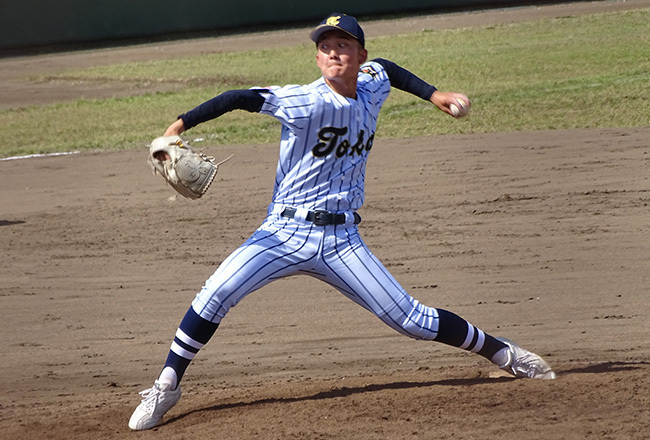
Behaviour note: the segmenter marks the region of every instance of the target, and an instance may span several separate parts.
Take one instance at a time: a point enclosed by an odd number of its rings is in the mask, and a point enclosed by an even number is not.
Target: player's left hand
[[[431,102],[442,111],[454,117],[460,117],[464,116],[468,113],[471,106],[471,103],[466,94],[454,92],[443,92],[436,90],[432,95],[430,99]],[[455,106],[455,109],[451,106]]]

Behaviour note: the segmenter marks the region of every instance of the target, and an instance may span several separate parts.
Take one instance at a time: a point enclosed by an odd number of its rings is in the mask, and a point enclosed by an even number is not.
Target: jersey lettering
[[[346,139],[339,143],[339,138],[349,132],[347,127],[338,128],[334,127],[324,127],[319,130],[318,135],[321,142],[312,148],[312,154],[316,157],[324,157],[335,151],[336,156],[340,158],[347,154],[352,155],[356,154],[361,156],[364,151],[369,151],[372,147],[374,139],[374,134],[370,136],[368,140],[364,143],[364,130],[360,130],[356,143],[353,145]]]

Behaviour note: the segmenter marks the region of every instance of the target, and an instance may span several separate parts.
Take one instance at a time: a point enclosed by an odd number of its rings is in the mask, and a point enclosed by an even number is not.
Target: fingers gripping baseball
[[[470,112],[471,103],[466,94],[453,92],[443,92],[437,91],[433,93],[430,101],[442,111],[456,118],[460,118],[465,116]]]

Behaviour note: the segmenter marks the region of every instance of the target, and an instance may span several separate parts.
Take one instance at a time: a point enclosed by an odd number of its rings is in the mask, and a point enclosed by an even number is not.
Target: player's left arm
[[[383,66],[389,78],[392,87],[405,91],[419,97],[432,103],[442,111],[450,115],[454,116],[451,107],[453,105],[458,106],[464,103],[468,108],[471,104],[469,99],[466,94],[455,92],[442,92],[432,85],[423,80],[416,75],[393,62],[379,58],[371,60]],[[459,103],[460,99],[463,103]]]

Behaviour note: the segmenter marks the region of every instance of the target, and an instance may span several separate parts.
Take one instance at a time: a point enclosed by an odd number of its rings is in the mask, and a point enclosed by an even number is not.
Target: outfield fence
[[[354,0],[332,0],[318,3],[301,0],[243,0],[239,1],[205,0],[1,0],[0,5],[0,14],[3,24],[0,28],[0,50],[18,52],[46,48],[94,43],[107,43],[125,40],[187,36],[210,32],[214,33],[245,29],[254,29],[272,26],[287,27],[298,25],[308,25],[334,11],[340,11],[360,17],[442,10],[520,5],[527,2],[483,0],[377,0],[370,1]]]

